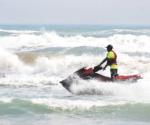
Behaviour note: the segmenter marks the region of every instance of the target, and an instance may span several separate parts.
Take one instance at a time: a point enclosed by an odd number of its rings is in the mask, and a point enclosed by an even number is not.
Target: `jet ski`
[[[131,82],[135,82],[143,77],[140,77],[142,76],[138,74],[130,75],[119,75],[117,76],[113,79],[109,77],[102,75],[98,73],[96,73],[97,71],[102,69],[102,67],[97,67],[93,68],[95,69],[91,68],[84,67],[76,71],[71,75],[69,76],[65,79],[61,81],[60,82],[64,88],[65,88],[69,91],[71,92],[71,87],[74,83],[77,77],[82,79],[85,80],[93,80],[91,79],[97,80],[101,82],[124,82],[122,81]]]

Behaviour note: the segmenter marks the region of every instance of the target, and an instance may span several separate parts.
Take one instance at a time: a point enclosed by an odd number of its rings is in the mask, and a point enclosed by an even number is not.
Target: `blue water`
[[[0,124],[5,125],[43,125],[47,124],[56,125],[84,125],[82,124],[91,125],[150,125],[150,87],[149,83],[150,77],[150,69],[149,65],[150,51],[150,26],[132,26],[98,25],[0,25]],[[78,69],[82,67],[92,67],[100,63],[107,53],[105,48],[107,44],[112,44],[118,56],[119,74],[141,74],[143,78],[135,83],[126,82],[122,83],[118,82],[108,83],[100,82],[95,80],[85,81],[78,78],[72,89],[74,94],[67,91],[59,82]],[[109,67],[104,71],[99,71],[99,73],[104,75],[109,76]]]

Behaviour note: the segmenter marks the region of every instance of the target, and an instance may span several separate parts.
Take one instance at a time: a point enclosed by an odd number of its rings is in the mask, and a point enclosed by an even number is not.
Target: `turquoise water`
[[[112,26],[114,25],[107,26],[95,25],[91,26],[87,25],[72,25],[68,26],[62,25],[0,25],[0,124],[5,125],[41,125],[45,124],[58,125],[84,125],[82,124],[91,125],[150,125],[150,86],[149,84],[150,76],[149,60],[150,56],[150,26]],[[100,63],[100,62],[105,56],[105,46],[111,43],[118,55],[119,74],[141,74],[143,78],[135,83],[131,83],[127,82],[123,83],[109,83],[99,82],[95,80],[86,81],[79,79],[78,80],[73,88],[74,94],[71,93],[61,86],[59,82],[78,69],[82,67],[92,67]],[[101,71],[98,73],[109,76],[109,68],[105,71]],[[83,93],[83,96],[78,94]]]

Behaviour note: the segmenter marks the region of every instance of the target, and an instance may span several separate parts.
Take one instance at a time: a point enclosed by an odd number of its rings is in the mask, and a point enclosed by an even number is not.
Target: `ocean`
[[[150,44],[150,26],[128,26],[98,25],[0,25],[0,125],[79,125],[149,125],[150,123]],[[72,88],[74,92],[74,94],[67,91],[59,82],[64,79],[77,70],[83,67],[93,67],[101,62],[106,55],[106,51],[105,47],[109,44],[112,44],[118,56],[118,71],[120,75],[139,74],[144,78],[135,83],[127,82],[102,82],[94,80],[83,81],[79,79],[78,84]],[[110,77],[109,67],[104,71],[99,71],[99,73]]]

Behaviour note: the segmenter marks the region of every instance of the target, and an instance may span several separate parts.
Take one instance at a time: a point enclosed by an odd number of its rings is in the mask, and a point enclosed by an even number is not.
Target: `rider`
[[[106,58],[104,58],[102,62],[98,65],[98,67],[102,67],[100,66],[105,62],[107,62],[106,65],[101,69],[105,70],[107,66],[111,66],[110,67],[111,78],[114,79],[118,74],[117,75],[118,70],[117,63],[117,56],[115,52],[113,50],[113,46],[111,45],[107,45],[106,49],[107,47],[107,54]]]

